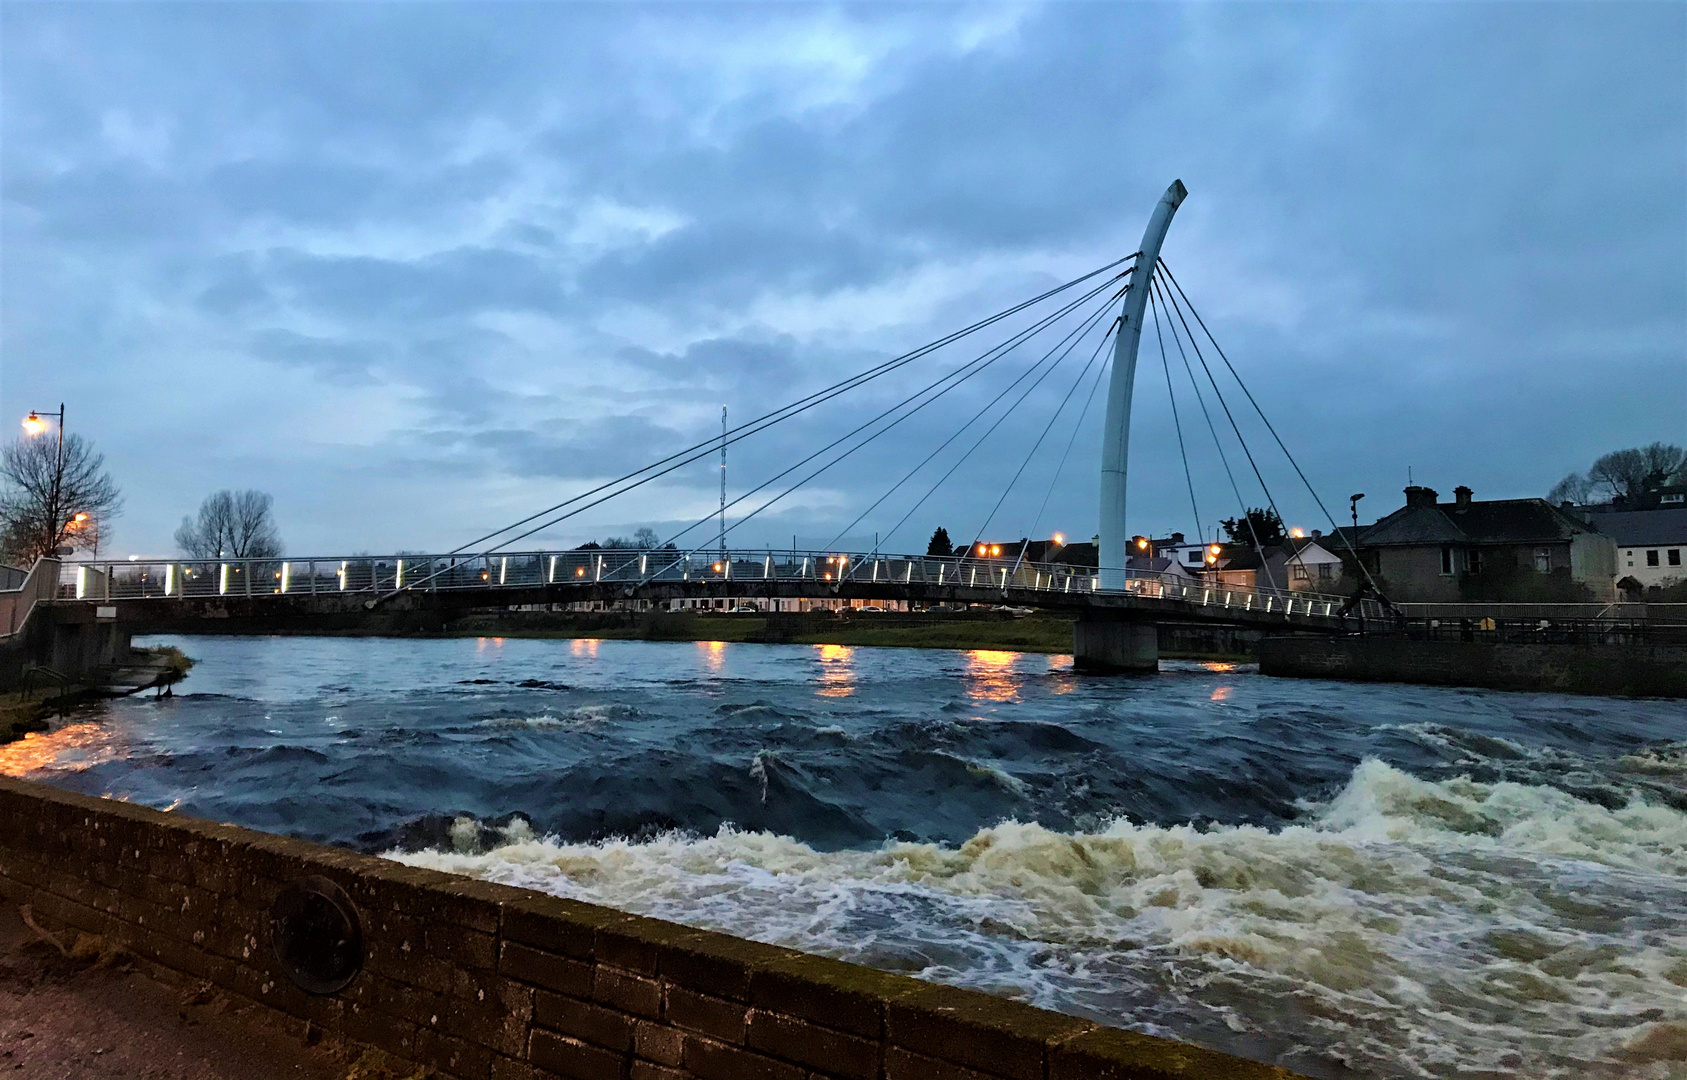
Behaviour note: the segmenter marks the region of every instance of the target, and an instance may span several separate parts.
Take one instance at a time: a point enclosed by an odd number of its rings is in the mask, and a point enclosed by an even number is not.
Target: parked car
[[[1014,618],[1023,618],[1033,614],[1033,609],[1006,605],[1000,605],[995,608],[995,611],[1009,615]]]
[[[864,605],[856,610],[862,613],[883,613],[885,609],[877,605],[872,605]]]
[[[728,613],[741,614],[760,614],[760,609],[752,605],[744,604],[740,604],[730,609]]]

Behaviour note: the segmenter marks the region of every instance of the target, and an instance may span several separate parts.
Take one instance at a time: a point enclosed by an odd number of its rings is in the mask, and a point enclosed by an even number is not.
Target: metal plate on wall
[[[300,988],[318,995],[331,995],[348,986],[362,968],[364,952],[360,913],[343,890],[328,878],[310,877],[284,887],[271,906],[270,927],[275,956],[282,971]]]

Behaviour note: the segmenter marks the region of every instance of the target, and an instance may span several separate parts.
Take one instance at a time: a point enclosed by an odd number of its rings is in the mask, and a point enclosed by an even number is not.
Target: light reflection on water
[[[835,698],[851,697],[855,692],[854,651],[851,647],[835,645],[817,645],[821,667],[817,694],[822,697]]]
[[[968,694],[976,700],[999,702],[1017,701],[1019,697],[1019,681],[1016,664],[1020,657],[1019,653],[991,650],[971,650],[966,653],[966,678]]]
[[[718,675],[723,671],[726,657],[727,643],[720,641],[698,641],[697,645],[705,667],[711,675]],[[590,655],[596,656],[595,648]]]
[[[48,732],[27,734],[22,739],[0,747],[0,776],[22,777],[33,771],[50,767],[67,771],[81,771],[98,764],[120,758],[122,747],[116,731],[108,724],[97,722],[79,722]]]
[[[571,655],[582,658],[596,658],[598,654],[599,639],[580,638],[571,640],[570,645]]]

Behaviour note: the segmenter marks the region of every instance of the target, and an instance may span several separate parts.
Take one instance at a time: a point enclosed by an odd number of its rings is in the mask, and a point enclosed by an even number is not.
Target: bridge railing
[[[200,597],[247,597],[337,593],[379,596],[401,591],[488,590],[613,583],[629,586],[678,582],[790,582],[913,585],[1053,594],[1103,593],[1095,568],[994,557],[960,556],[951,557],[784,549],[733,549],[723,553],[662,550],[574,549],[485,555],[417,554],[305,558],[87,562],[67,566],[60,596],[85,600],[133,600]],[[1218,584],[1184,574],[1127,570],[1124,593],[1217,609],[1294,616],[1335,617],[1347,602],[1343,597],[1309,592]],[[1385,615],[1374,601],[1366,601],[1356,613],[1375,620]]]

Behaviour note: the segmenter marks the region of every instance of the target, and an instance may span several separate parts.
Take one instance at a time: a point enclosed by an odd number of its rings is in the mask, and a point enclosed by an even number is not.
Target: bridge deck
[[[177,621],[231,611],[347,615],[360,611],[422,611],[583,602],[647,601],[658,604],[681,599],[740,597],[757,600],[832,599],[939,604],[1003,604],[1145,621],[1200,621],[1264,627],[1333,630],[1343,627],[1340,596],[1219,585],[1183,575],[1128,572],[1124,589],[1102,589],[1094,568],[987,558],[948,558],[886,554],[752,550],[720,554],[589,550],[490,555],[438,555],[154,563],[120,562],[80,564],[69,569],[62,599],[115,609],[109,616],[134,625]],[[1358,614],[1375,619],[1383,613],[1369,602]]]

